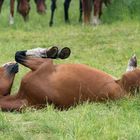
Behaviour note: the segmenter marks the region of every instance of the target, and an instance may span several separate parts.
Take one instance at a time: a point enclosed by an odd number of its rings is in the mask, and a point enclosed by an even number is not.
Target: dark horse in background
[[[83,22],[86,24],[90,22],[91,14],[93,8],[91,7],[94,7],[94,11],[93,9],[94,13],[93,24],[96,25],[100,23],[100,18],[102,14],[102,5],[105,4],[107,6],[110,2],[110,0],[79,0],[79,9],[80,13],[79,20],[81,23],[82,19],[82,12],[83,14]],[[72,0],[64,0],[64,16],[65,22],[69,22],[69,16],[68,12],[71,1]],[[58,0],[51,0],[51,18],[49,24],[51,27],[53,24],[53,20],[54,14],[56,7],[56,1]]]
[[[64,0],[64,19],[67,24],[70,20],[69,19],[69,12],[68,14],[70,4],[71,2],[71,0]],[[51,27],[53,24],[53,20],[54,14],[56,7],[56,1],[58,0],[51,0],[51,16],[49,24]],[[79,7],[80,13],[79,20],[81,23],[82,19],[82,0],[79,0]]]
[[[30,8],[30,0],[17,0],[17,10],[19,14],[21,14],[24,20],[25,21],[29,20],[28,19]],[[34,0],[35,4],[36,4],[37,12],[41,14],[45,13],[46,8],[45,1],[46,0]],[[10,0],[10,10],[9,23],[12,24],[14,23],[14,14],[15,0]],[[1,11],[4,0],[0,0],[0,13]]]

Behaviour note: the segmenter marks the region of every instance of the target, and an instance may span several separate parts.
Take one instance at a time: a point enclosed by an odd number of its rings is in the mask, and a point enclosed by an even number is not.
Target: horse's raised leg
[[[79,0],[79,9],[80,13],[79,18],[79,22],[82,22],[82,14],[83,10],[82,7],[82,0]]]
[[[0,0],[0,13],[1,11],[4,0]]]
[[[49,26],[52,26],[53,24],[53,20],[54,14],[56,7],[56,0],[51,0],[51,16],[49,24]]]
[[[91,13],[92,9],[92,0],[82,0],[83,12],[83,17],[84,21],[83,19],[84,23],[85,24],[89,24],[90,22]]]
[[[64,3],[64,16],[65,22],[69,23],[70,22],[69,19],[69,14],[68,13],[71,0],[65,0]]]
[[[95,0],[94,3],[94,11],[93,24],[95,25],[99,25],[101,23],[100,19],[102,12],[102,2],[103,4],[102,0]]]
[[[15,0],[10,0],[10,13],[9,20],[9,24],[12,24],[10,25],[14,24],[14,6]]]

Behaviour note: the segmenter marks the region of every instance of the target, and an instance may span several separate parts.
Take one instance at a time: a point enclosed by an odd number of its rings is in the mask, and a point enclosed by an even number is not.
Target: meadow
[[[13,61],[15,52],[19,50],[24,50],[39,47],[47,48],[56,45],[62,47],[69,47],[72,52],[71,56],[65,60],[55,60],[55,63],[82,63],[102,70],[110,74],[119,78],[125,72],[129,58],[135,53],[137,55],[139,64],[140,58],[140,12],[140,2],[137,0],[114,0],[111,5],[107,8],[104,7],[104,13],[102,17],[102,24],[98,26],[89,25],[85,26],[78,22],[78,0],[73,0],[71,4],[70,13],[71,24],[64,24],[63,13],[63,5],[62,1],[58,1],[57,10],[55,16],[55,22],[53,27],[48,26],[50,15],[50,9],[49,11],[50,2],[47,0],[48,7],[46,15],[41,16],[36,13],[35,4],[31,2],[32,7],[30,15],[30,20],[26,23],[24,23],[21,17],[16,13],[15,18],[15,24],[11,26],[8,24],[9,8],[8,1],[5,2],[0,18],[0,63],[1,65],[9,61]],[[140,140],[140,96],[138,95],[134,97],[127,97],[117,101],[109,101],[105,103],[85,103],[73,108],[73,107],[68,110],[60,111],[50,106],[40,110],[29,108],[21,113],[15,112],[0,112],[0,140],[68,140]],[[20,84],[21,78],[30,70],[20,65],[19,73],[16,76],[12,90],[12,94],[17,92]]]

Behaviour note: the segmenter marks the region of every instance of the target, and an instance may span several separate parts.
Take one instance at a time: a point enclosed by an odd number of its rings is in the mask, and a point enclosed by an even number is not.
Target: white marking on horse
[[[9,23],[10,25],[14,24],[14,19],[12,15],[10,13],[9,19]]]
[[[46,55],[47,49],[43,48],[34,48],[36,49],[27,50],[26,55],[26,56],[39,57],[47,57],[47,53]]]
[[[93,25],[99,25],[101,22],[98,15],[97,16],[93,16]]]

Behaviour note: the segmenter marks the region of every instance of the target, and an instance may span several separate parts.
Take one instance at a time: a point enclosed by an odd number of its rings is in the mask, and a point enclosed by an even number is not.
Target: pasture
[[[15,15],[15,24],[11,26],[8,23],[8,19],[9,13],[8,8],[8,1],[5,2],[0,18],[0,64],[15,60],[14,59],[14,55],[17,50],[24,50],[38,47],[42,47],[46,48],[55,45],[63,47],[69,47],[72,51],[70,58],[63,60],[55,60],[55,63],[82,63],[102,70],[110,74],[119,78],[125,71],[128,60],[132,54],[136,53],[139,64],[140,58],[140,14],[140,2],[137,0],[114,0],[112,4],[108,9],[104,8],[104,13],[102,18],[103,24],[96,27],[91,25],[85,26],[78,22],[79,13],[78,12],[78,1],[73,0],[70,9],[70,16],[71,24],[64,24],[62,1],[57,2],[58,5],[56,10],[54,26],[49,28],[50,8],[49,10],[50,3],[47,1],[48,6],[46,15],[42,16],[38,15],[35,10],[35,6],[33,2],[31,7],[30,20],[26,24],[18,14]],[[53,140],[138,140],[140,137],[140,96],[138,96],[125,98],[115,102],[99,103],[86,103],[82,105],[79,105],[75,108],[71,108],[66,111],[60,111],[53,108],[53,106],[48,106],[42,110],[37,110],[30,108],[21,113],[13,112],[14,113],[6,112],[0,112],[0,139],[11,140],[44,140],[48,139]],[[12,94],[16,93],[19,87],[21,78],[29,70],[21,65],[19,72],[16,76],[12,90]]]

